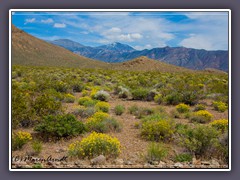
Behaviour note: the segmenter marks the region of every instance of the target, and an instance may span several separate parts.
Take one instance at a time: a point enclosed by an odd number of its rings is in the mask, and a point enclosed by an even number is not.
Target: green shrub
[[[135,105],[131,105],[133,106],[129,107],[129,109],[128,109],[130,114],[135,114],[138,110],[139,112],[139,107]]]
[[[35,155],[39,155],[41,153],[42,149],[42,142],[40,141],[36,141],[36,140],[32,142],[32,148]]]
[[[214,121],[210,123],[212,127],[216,128],[216,129],[221,131],[222,133],[227,131],[228,129],[228,120],[226,119],[220,119],[218,120],[214,120]]]
[[[59,138],[60,137],[75,136],[79,134],[81,134],[85,131],[85,127],[83,123],[82,122],[77,120],[74,115],[68,114],[64,114],[66,115],[57,115],[55,116],[51,115],[44,117],[43,122],[37,126],[36,126],[34,130],[38,132],[47,137],[55,137]]]
[[[124,113],[125,109],[126,108],[122,105],[116,105],[114,109],[115,114],[118,115],[122,115]]]
[[[90,131],[93,131],[101,133],[114,132],[114,131],[116,132],[120,132],[121,130],[121,126],[119,122],[113,118],[107,118],[100,121],[98,121],[92,122],[93,121],[88,121],[87,126]]]
[[[218,103],[218,101],[214,101],[213,104],[213,106],[216,111],[223,112],[227,110],[228,108],[227,104],[219,101]]]
[[[163,101],[163,96],[160,94],[158,94],[154,96],[154,100],[157,104],[161,104]]]
[[[176,106],[176,110],[180,113],[184,113],[189,112],[190,108],[191,107],[185,104],[182,103]]]
[[[148,93],[149,91],[146,89],[142,88],[139,88],[132,90],[132,99],[135,100],[146,100],[147,99]]]
[[[69,85],[66,83],[62,81],[59,81],[55,82],[55,84],[53,86],[56,91],[60,92],[67,93],[68,89],[69,89]]]
[[[152,142],[154,143],[150,143],[149,147],[148,145],[147,153],[145,157],[148,162],[159,161],[164,159],[168,154],[168,149],[164,144],[160,143],[156,143]]]
[[[219,135],[218,131],[214,128],[210,126],[200,125],[195,126],[197,127],[189,128],[184,128],[177,132],[181,135],[180,142],[180,144],[184,147],[190,152],[195,154],[196,155],[203,155],[209,152],[209,150],[218,141],[218,135]]]
[[[74,109],[73,114],[76,116],[80,116],[82,118],[86,118],[90,117],[96,112],[95,107],[89,107],[79,106],[81,107],[76,107],[78,108]]]
[[[107,112],[105,113],[109,112],[110,104],[106,102],[98,102],[95,106],[96,110],[98,111]]]
[[[177,162],[191,162],[193,157],[192,156],[192,155],[187,153],[184,153],[176,155],[174,159],[176,163]]]
[[[33,169],[37,169],[40,168],[38,169],[43,168],[42,164],[40,163],[36,163],[38,164],[34,164],[32,167]]]
[[[84,85],[75,81],[72,83],[71,84],[71,85],[73,92],[82,92],[83,88],[84,90]]]
[[[171,105],[176,105],[180,103],[181,101],[182,103],[182,98],[180,94],[176,93],[170,93],[172,94],[168,94],[164,99],[164,102],[166,102],[166,104]]]
[[[78,101],[78,104],[86,107],[91,107],[96,106],[94,105],[98,102],[96,100],[90,99],[92,98],[85,96],[87,97],[80,97]]]
[[[174,131],[174,127],[173,122],[164,116],[157,114],[155,115],[153,115],[145,117],[142,121],[141,132],[141,136],[146,139],[153,141],[166,141],[170,140],[172,136]]]
[[[94,99],[102,101],[108,101],[110,97],[109,93],[103,90],[98,91],[94,96]]]
[[[102,154],[103,155],[108,158],[111,157],[117,157],[120,153],[120,143],[118,139],[105,134],[93,132],[93,133],[88,136],[89,137],[83,138],[80,142],[78,141],[69,145],[68,152],[69,156],[74,157],[83,158],[87,157],[89,158],[96,157]]]
[[[64,100],[63,101],[67,103],[74,103],[75,99],[75,97],[74,96],[70,94],[66,94],[64,97]]]
[[[43,117],[47,115],[52,115],[61,114],[63,111],[61,102],[57,101],[52,97],[48,94],[40,94],[35,100],[33,104],[33,108],[38,116],[42,118]]]
[[[193,122],[204,123],[210,122],[213,117],[213,115],[207,111],[205,110],[199,110],[201,111],[194,112],[192,115],[191,119]]]
[[[115,93],[118,94],[119,99],[120,98],[130,98],[131,96],[131,94],[129,90],[128,89],[121,86],[119,86],[115,89]]]
[[[32,137],[30,133],[21,131],[16,132],[18,133],[13,133],[12,136],[12,148],[13,152],[15,150],[21,149],[25,144],[31,140],[32,140]]]
[[[150,115],[154,113],[154,110],[150,108],[143,107],[139,107],[135,105],[134,105],[130,107],[129,110],[130,114],[132,114],[136,116],[136,117],[140,119],[141,118],[145,116]]]
[[[194,109],[194,111],[206,110],[206,107],[202,104],[197,104]]]

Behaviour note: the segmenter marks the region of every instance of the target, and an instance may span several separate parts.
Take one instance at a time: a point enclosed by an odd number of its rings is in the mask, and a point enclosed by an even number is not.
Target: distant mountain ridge
[[[117,42],[111,44],[95,47],[85,46],[79,43],[75,45],[74,43],[72,47],[66,46],[64,41],[62,44],[59,40],[57,44],[50,40],[50,43],[63,47],[77,54],[90,58],[107,62],[113,63],[124,62],[141,56],[145,56],[149,58],[157,60],[174,65],[192,69],[195,70],[202,70],[208,68],[212,68],[228,72],[228,51],[221,50],[213,51],[209,51],[201,49],[197,49],[181,47],[168,47],[148,49],[140,50],[136,50],[128,45]],[[80,44],[81,46],[77,45]]]

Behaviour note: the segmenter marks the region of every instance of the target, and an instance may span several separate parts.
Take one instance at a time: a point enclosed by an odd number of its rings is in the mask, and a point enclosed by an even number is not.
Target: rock
[[[106,160],[105,156],[101,155],[95,158],[90,160],[91,164],[94,165],[100,164],[104,164]]]
[[[16,162],[15,164],[17,169],[18,168],[24,168],[27,164],[27,163],[23,161],[24,162]]]
[[[221,165],[214,159],[212,160],[211,161],[211,165],[216,166],[214,167],[219,167]]]
[[[195,165],[200,165],[201,163],[201,161],[196,159],[195,157],[193,158],[192,159],[192,164]]]
[[[204,165],[209,165],[212,164],[208,161],[202,161],[201,164]]]
[[[124,163],[123,159],[117,159],[114,161],[116,165],[123,165]]]
[[[127,165],[132,165],[134,164],[130,161],[125,161],[124,164]]]
[[[157,161],[152,161],[151,164],[154,165],[159,165],[159,162]]]
[[[143,167],[146,168],[151,168],[151,165],[148,163],[146,163],[146,165],[145,163]]]
[[[67,150],[60,148],[62,149],[58,149],[54,152],[58,153],[65,152]]]
[[[178,162],[174,164],[174,167],[177,168],[182,168],[184,166],[180,163]]]

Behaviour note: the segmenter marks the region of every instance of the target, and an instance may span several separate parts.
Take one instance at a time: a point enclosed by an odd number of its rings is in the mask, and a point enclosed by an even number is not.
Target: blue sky
[[[173,47],[182,46],[190,48],[213,50],[228,50],[228,12],[12,12],[12,22],[14,25],[30,34],[44,40],[69,39],[88,46],[98,46],[115,42],[119,42],[124,44],[128,44],[138,50],[169,46]]]

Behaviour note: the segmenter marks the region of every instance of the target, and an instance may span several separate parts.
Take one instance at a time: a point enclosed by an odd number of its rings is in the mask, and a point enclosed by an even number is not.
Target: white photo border
[[[59,172],[66,171],[122,171],[177,171],[231,171],[231,10],[229,9],[10,9],[9,12],[9,171],[61,171]],[[228,168],[202,169],[195,168],[191,169],[174,169],[166,168],[161,169],[157,168],[152,169],[138,168],[140,169],[132,168],[106,168],[99,169],[93,168],[89,169],[83,168],[85,169],[71,168],[67,169],[63,168],[58,168],[28,169],[20,169],[12,168],[12,162],[11,139],[12,130],[11,115],[11,96],[12,90],[11,92],[12,78],[12,54],[11,47],[12,43],[11,39],[12,35],[12,12],[228,12],[228,49],[229,57],[228,55],[229,63],[228,80],[229,80],[228,84],[229,96],[228,114],[229,124],[229,157]]]

